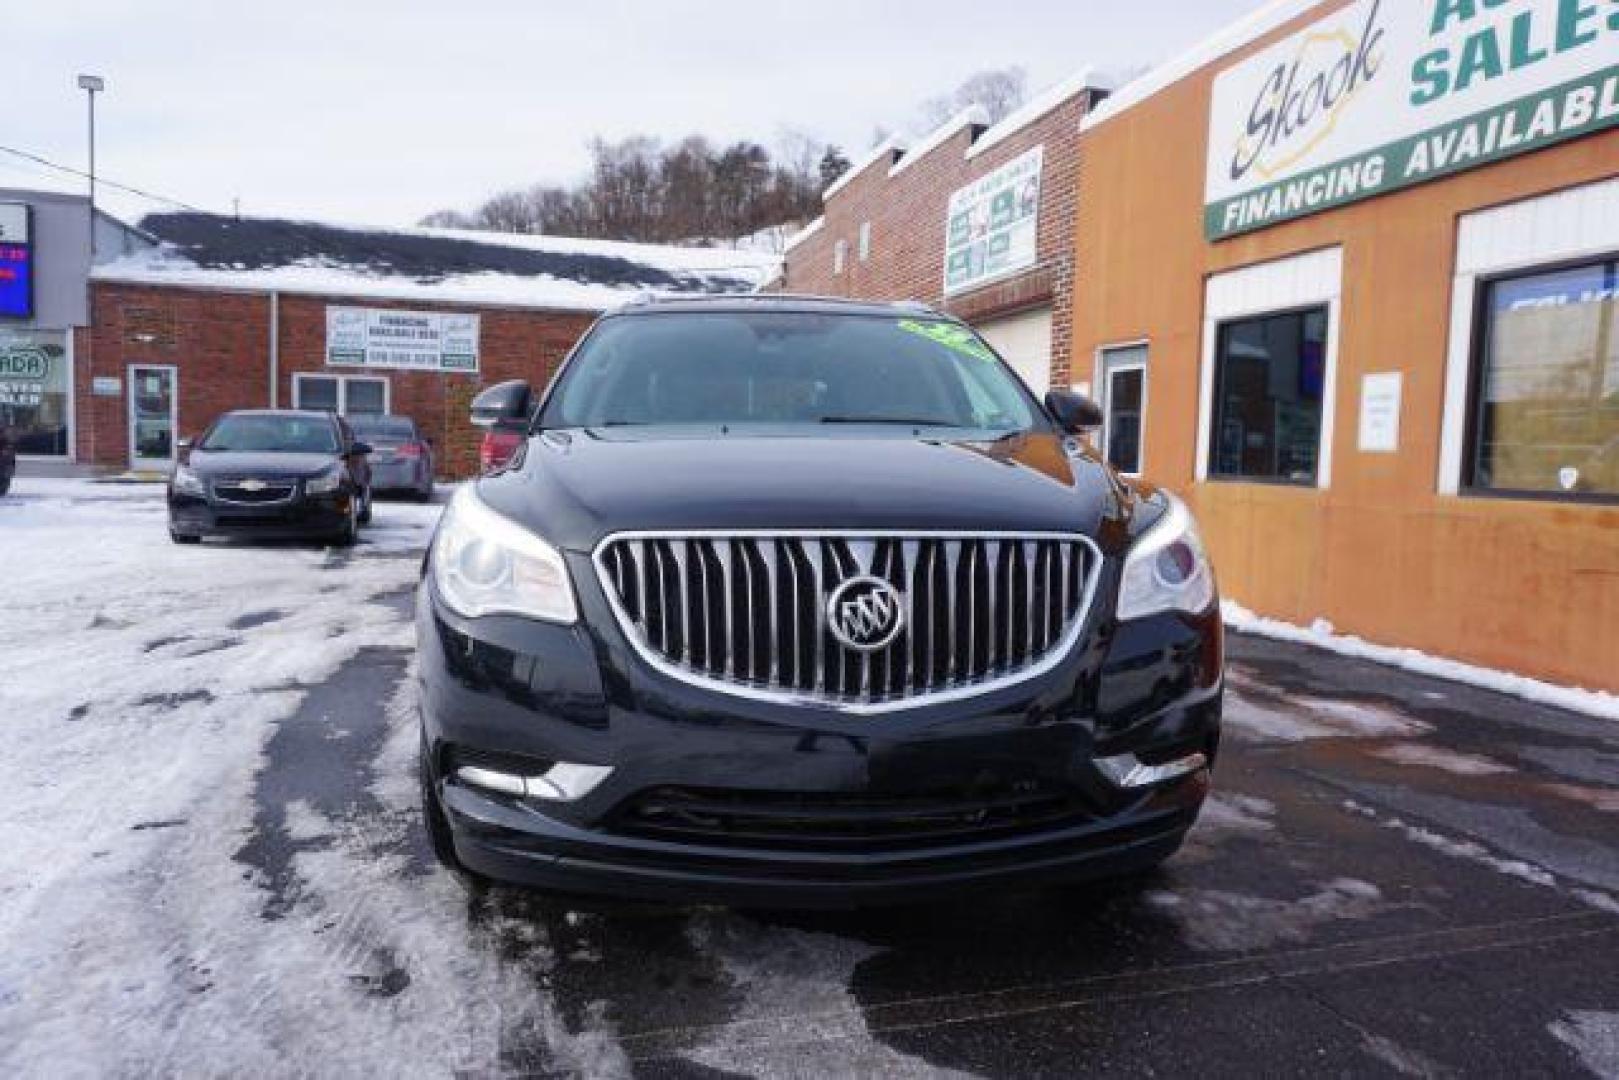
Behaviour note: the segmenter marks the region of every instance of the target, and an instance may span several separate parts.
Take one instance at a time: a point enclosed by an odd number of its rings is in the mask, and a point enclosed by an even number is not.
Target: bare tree
[[[918,108],[918,130],[931,130],[965,109],[975,105],[984,109],[991,124],[997,123],[1012,113],[1028,99],[1027,72],[1017,65],[1001,69],[988,69],[971,74],[950,92],[924,101]]]

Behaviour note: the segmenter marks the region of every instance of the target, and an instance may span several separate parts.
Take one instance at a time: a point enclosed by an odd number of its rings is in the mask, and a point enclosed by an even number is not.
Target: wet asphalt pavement
[[[0,856],[0,1076],[1074,1076],[1619,1076],[1619,725],[1258,637],[1231,638],[1226,733],[1212,800],[1186,846],[1161,872],[1128,884],[1015,892],[867,912],[805,913],[589,905],[499,887],[471,893],[432,861],[418,815],[411,641],[412,588],[435,508],[389,505],[356,550],[168,544],[159,498],[69,486],[10,502],[12,558],[56,550],[67,569],[13,579],[0,696],[11,755]]]
[[[508,1022],[502,1001],[486,1016],[445,1015],[446,1028],[485,1026],[464,1065],[469,1073],[629,1072],[649,1076],[927,1074],[937,1070],[993,1076],[1066,1075],[1619,1075],[1619,727],[1291,645],[1234,636],[1227,740],[1213,804],[1183,853],[1145,882],[987,897],[900,909],[826,914],[585,906],[502,888],[464,896],[471,947],[489,951],[553,1003],[544,1023]],[[440,875],[413,820],[368,832],[387,811],[365,793],[391,721],[379,707],[407,676],[407,655],[368,651],[310,692],[298,714],[278,727],[258,779],[256,831],[236,857],[254,870],[269,920],[312,900],[322,884],[297,875],[283,810],[294,803],[348,823],[344,843],[404,846],[410,877]],[[345,972],[359,993],[388,996],[412,993],[409,952],[359,947]],[[599,1057],[561,1059],[553,1044],[568,1034],[606,1040]],[[334,756],[327,728],[336,722],[348,733]]]

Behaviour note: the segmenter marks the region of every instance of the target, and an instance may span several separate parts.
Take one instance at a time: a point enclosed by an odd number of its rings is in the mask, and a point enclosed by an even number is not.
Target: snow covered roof
[[[1199,43],[1184,53],[1125,85],[1091,112],[1082,123],[1082,130],[1087,130],[1104,123],[1212,63],[1252,43],[1321,4],[1323,0],[1272,0],[1267,4]]]
[[[816,218],[799,231],[786,239],[783,247],[784,253],[789,252],[821,231],[825,224],[825,219],[823,215]]]
[[[891,167],[895,161],[895,155],[904,153],[908,144],[902,139],[892,136],[884,139],[867,154],[855,162],[834,182],[825,189],[822,195],[823,204],[829,200],[860,174],[886,157]]]
[[[962,110],[941,124],[918,143],[911,147],[889,170],[889,177],[897,175],[928,154],[946,143],[964,128],[975,127],[988,128],[988,111],[980,105],[972,105]]]
[[[607,310],[642,292],[683,294],[751,291],[770,277],[780,260],[774,254],[718,248],[676,247],[566,238],[424,228],[386,229],[271,218],[245,218],[189,212],[152,214],[142,219],[141,228],[162,242],[155,251],[127,256],[95,269],[95,280],[426,301],[476,303],[587,311]]]
[[[1019,108],[982,133],[965,154],[969,159],[992,148],[1080,94],[1095,90],[1107,90],[1112,88],[1112,80],[1087,67],[1072,76],[1041,91]]]

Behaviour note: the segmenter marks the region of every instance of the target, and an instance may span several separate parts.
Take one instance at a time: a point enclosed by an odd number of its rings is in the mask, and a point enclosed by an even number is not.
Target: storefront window
[[[1250,318],[1222,324],[1217,343],[1210,476],[1312,485],[1317,479],[1326,358],[1328,315],[1326,307]]]
[[[66,457],[69,451],[70,376],[65,332],[0,330],[0,423],[10,431],[19,454]]]
[[[1572,496],[1619,497],[1619,260],[1491,282],[1484,294],[1484,323],[1473,417],[1471,487],[1482,490]]]

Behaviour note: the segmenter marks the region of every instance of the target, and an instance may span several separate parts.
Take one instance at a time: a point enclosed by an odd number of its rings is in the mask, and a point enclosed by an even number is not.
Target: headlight
[[[344,476],[342,466],[334,466],[325,472],[305,480],[305,492],[310,495],[328,494],[339,490],[343,484]]]
[[[1207,608],[1215,596],[1214,574],[1191,514],[1179,499],[1168,495],[1169,509],[1134,545],[1125,561],[1117,613],[1119,620],[1136,619],[1161,612],[1176,611],[1199,613]]]
[[[201,478],[187,466],[178,466],[174,471],[171,482],[173,491],[180,494],[200,496],[205,495],[205,485]]]
[[[468,618],[503,612],[566,625],[577,621],[577,606],[562,553],[535,534],[497,513],[477,497],[469,484],[458,492],[445,512],[436,537],[432,565],[437,592],[449,608]]]

